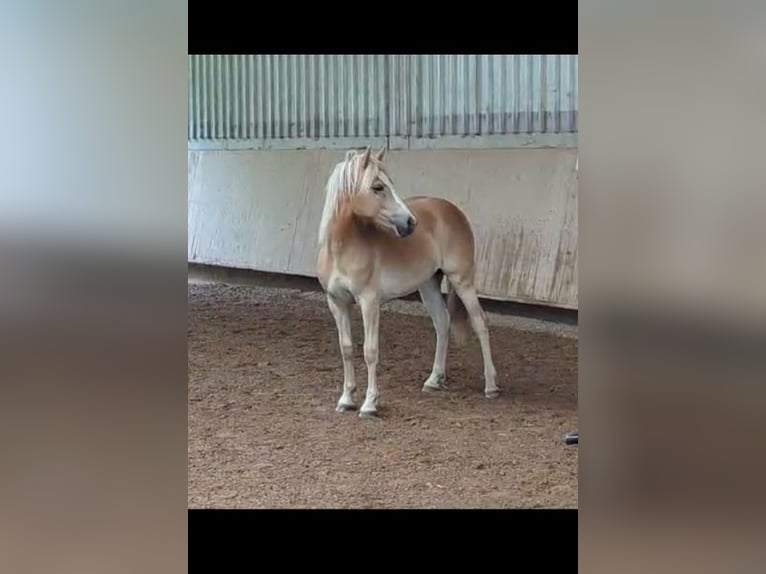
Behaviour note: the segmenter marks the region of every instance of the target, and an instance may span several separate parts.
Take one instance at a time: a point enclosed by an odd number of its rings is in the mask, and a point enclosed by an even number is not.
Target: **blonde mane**
[[[363,177],[366,170],[362,169],[360,163],[362,154],[349,150],[344,160],[336,165],[327,182],[325,189],[326,196],[319,227],[318,240],[318,247],[326,241],[330,222],[338,215],[341,207],[363,189],[363,184],[368,183],[372,179]],[[370,155],[367,169],[374,165],[378,170],[382,169],[382,164],[374,155]]]

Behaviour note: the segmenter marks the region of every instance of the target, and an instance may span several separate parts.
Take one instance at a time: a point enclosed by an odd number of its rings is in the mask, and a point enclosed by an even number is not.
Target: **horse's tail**
[[[464,345],[469,339],[471,332],[467,310],[463,302],[457,294],[452,283],[448,280],[447,306],[450,317],[450,329],[453,339],[458,346]]]

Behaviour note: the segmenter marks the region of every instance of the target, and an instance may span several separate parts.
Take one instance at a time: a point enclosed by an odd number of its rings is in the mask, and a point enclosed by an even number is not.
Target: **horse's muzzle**
[[[408,216],[406,220],[401,223],[397,223],[396,228],[397,232],[400,237],[406,237],[413,233],[418,222],[412,217]]]

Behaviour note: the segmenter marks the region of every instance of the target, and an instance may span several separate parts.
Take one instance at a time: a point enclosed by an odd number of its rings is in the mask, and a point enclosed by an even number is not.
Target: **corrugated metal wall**
[[[350,138],[398,136],[416,138],[430,138],[442,136],[479,136],[513,134],[564,134],[577,132],[578,89],[577,56],[507,55],[193,55],[189,57],[189,142]]]
[[[477,240],[477,288],[482,296],[577,308],[577,194],[578,56],[506,55],[201,55],[189,57],[189,261],[299,275],[314,275],[316,231],[324,199],[323,186],[333,166],[348,148],[386,145],[392,150],[387,159],[401,195],[440,195],[457,203],[471,219]]]

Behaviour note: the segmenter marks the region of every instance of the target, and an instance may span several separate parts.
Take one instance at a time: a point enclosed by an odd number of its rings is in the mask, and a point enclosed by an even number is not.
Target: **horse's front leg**
[[[327,297],[328,304],[336,323],[340,348],[343,362],[344,378],[342,395],[339,400],[336,407],[336,411],[341,412],[355,409],[353,394],[356,387],[353,360],[353,346],[352,342],[349,306],[346,302],[338,300],[329,293]]]
[[[359,413],[361,417],[377,416],[377,404],[379,395],[377,387],[376,374],[378,361],[379,339],[379,325],[380,301],[378,297],[374,295],[360,297],[359,299],[364,327],[364,356],[368,374],[368,381],[365,401],[362,406]]]

